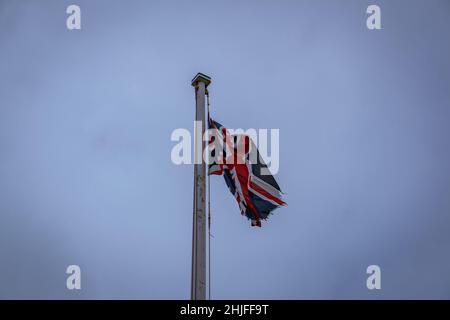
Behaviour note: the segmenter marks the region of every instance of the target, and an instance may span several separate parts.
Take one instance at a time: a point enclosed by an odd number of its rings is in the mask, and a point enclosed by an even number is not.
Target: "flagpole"
[[[205,148],[205,144],[203,137],[205,130],[205,101],[206,89],[211,82],[211,78],[199,72],[192,80],[191,84],[195,88],[196,104],[195,121],[196,119],[194,150],[194,188],[193,221],[192,246],[192,262],[191,285],[191,300],[206,300],[206,200],[206,166],[203,160],[203,152]]]

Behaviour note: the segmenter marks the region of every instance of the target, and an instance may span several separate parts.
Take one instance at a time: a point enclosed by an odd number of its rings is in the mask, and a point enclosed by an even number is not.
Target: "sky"
[[[211,177],[212,224],[211,291],[213,299],[450,299],[450,44],[450,2],[445,0],[349,1],[272,1],[262,0],[166,1],[64,0],[26,1],[0,0],[0,299],[190,299],[193,165],[173,165],[169,154],[176,143],[170,140],[171,132],[179,127],[193,131],[195,103],[190,81],[198,71],[210,76],[211,113],[217,121],[230,128],[275,128],[280,130],[280,168],[275,177],[284,192],[288,206],[278,209],[261,228],[254,228],[241,216],[236,203],[221,177]],[[81,30],[66,29],[66,7],[73,3],[81,7]],[[75,264],[81,267],[81,290],[66,289],[66,267]],[[367,8],[371,4],[380,5],[382,30],[367,30]],[[367,290],[368,265],[381,266],[381,290]]]

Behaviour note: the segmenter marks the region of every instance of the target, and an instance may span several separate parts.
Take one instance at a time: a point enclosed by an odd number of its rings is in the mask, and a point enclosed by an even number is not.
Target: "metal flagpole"
[[[194,161],[194,194],[193,217],[192,254],[191,294],[191,300],[206,300],[206,200],[206,166],[203,160],[203,152],[205,148],[205,144],[203,137],[205,130],[205,101],[206,89],[211,82],[211,78],[199,72],[192,80],[191,84],[195,88],[196,100],[195,134]]]
[[[211,300],[211,235],[212,237],[211,230],[211,189],[210,182],[211,176],[209,175],[209,171],[208,169],[207,178],[207,182],[208,204],[208,255],[208,300]],[[207,89],[206,88],[207,108],[207,122],[209,125],[210,117],[210,104],[209,93]],[[210,138],[208,134],[208,144]]]

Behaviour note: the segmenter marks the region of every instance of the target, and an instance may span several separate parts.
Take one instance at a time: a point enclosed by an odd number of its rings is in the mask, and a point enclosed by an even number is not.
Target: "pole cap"
[[[197,75],[192,79],[191,84],[192,86],[196,87],[199,81],[200,82],[204,82],[206,88],[211,82],[211,77],[208,76],[202,73],[197,73]]]

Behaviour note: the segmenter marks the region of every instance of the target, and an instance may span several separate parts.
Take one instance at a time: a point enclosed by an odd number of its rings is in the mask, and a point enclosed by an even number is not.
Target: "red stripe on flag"
[[[287,204],[280,199],[276,197],[275,197],[271,194],[256,184],[252,182],[250,182],[250,187],[265,197],[275,202],[280,205],[284,205]]]

